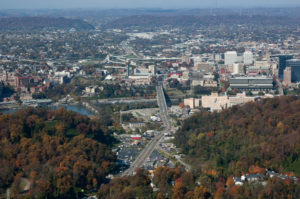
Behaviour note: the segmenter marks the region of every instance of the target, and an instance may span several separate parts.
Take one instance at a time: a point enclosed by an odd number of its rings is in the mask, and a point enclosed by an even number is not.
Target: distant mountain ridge
[[[31,31],[52,30],[62,29],[65,30],[69,30],[73,28],[78,31],[87,30],[91,30],[95,28],[90,24],[82,20],[78,19],[69,19],[61,17],[57,18],[53,17],[10,17],[8,18],[0,18],[0,31]]]
[[[238,14],[249,15],[279,16],[300,17],[299,6],[298,7],[274,8],[216,8],[205,8],[183,9],[161,9],[157,8],[139,9],[96,9],[52,9],[20,10],[16,9],[2,10],[0,8],[0,16],[12,17],[31,16],[42,16],[59,17],[70,16],[78,18],[99,17],[103,17],[107,16],[114,17],[120,17],[136,15],[165,15],[172,16],[187,15],[204,16],[217,14],[218,15]]]
[[[257,15],[253,16],[243,15],[234,15],[212,16],[196,16],[192,15],[172,16],[164,16],[142,15],[136,16],[130,16],[117,19],[104,25],[105,28],[123,28],[132,26],[149,27],[162,26],[166,25],[175,27],[200,26],[220,25],[221,24],[227,25],[232,24],[242,24],[249,25],[247,24],[266,25],[300,25],[300,19],[283,16],[267,16]]]

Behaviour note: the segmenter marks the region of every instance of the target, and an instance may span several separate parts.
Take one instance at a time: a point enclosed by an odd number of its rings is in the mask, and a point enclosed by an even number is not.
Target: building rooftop
[[[264,76],[241,76],[243,77],[239,77],[229,78],[232,79],[243,79],[241,80],[248,79],[274,79],[272,77]]]

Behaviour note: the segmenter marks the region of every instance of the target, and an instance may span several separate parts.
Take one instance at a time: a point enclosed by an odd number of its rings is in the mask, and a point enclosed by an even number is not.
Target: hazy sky
[[[57,9],[64,8],[104,8],[207,8],[240,7],[287,7],[300,6],[300,0],[0,0],[1,9],[34,9],[41,8],[43,9],[47,8],[51,9],[53,8]]]

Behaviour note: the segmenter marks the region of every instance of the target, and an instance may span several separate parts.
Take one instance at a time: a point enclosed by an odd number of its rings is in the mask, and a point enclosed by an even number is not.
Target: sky
[[[300,6],[300,0],[0,0],[1,9],[57,9],[80,8],[89,9],[94,8],[98,9],[125,8],[162,8],[166,9],[181,8],[227,8],[234,7],[238,8],[251,7],[289,7]]]

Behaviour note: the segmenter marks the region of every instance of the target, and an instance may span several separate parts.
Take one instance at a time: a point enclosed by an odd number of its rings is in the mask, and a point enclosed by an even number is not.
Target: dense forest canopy
[[[203,168],[208,167],[223,170],[224,173],[228,175],[232,174],[237,175],[247,171],[253,165],[274,170],[280,172],[290,171],[300,176],[300,97],[276,97],[272,99],[267,99],[254,103],[248,103],[241,107],[235,106],[218,113],[201,112],[186,120],[180,130],[176,133],[175,140],[177,146],[181,148],[189,160],[195,168]]]
[[[116,156],[111,151],[107,144],[113,143],[113,139],[110,135],[107,125],[98,121],[92,120],[87,117],[61,108],[54,111],[30,108],[11,114],[0,115],[0,190],[3,194],[7,188],[11,188],[12,196],[16,197],[23,191],[22,183],[29,181],[31,189],[29,194],[35,197],[42,198],[50,198],[57,197],[72,198],[84,190],[90,190],[94,188],[98,188],[100,184],[104,182],[106,175],[114,171]]]
[[[214,198],[216,199],[231,198],[299,198],[300,192],[300,184],[286,181],[278,179],[268,179],[268,183],[264,186],[260,184],[246,184],[243,186],[237,186],[233,184],[232,176],[226,177],[222,174],[214,175],[207,175],[201,174],[200,177],[194,173],[186,172],[180,167],[172,169],[167,167],[159,167],[156,168],[152,177],[152,184],[150,175],[145,171],[138,169],[135,175],[131,176],[113,179],[111,182],[100,187],[98,191],[98,198],[105,199],[131,199],[135,198],[152,199],[203,199]]]
[[[42,109],[29,108],[12,114],[0,114],[0,190],[2,194],[9,187],[13,198],[73,198],[80,197],[85,193],[97,191],[98,198],[120,199],[139,198],[161,198],[184,199],[213,198],[299,198],[300,193],[299,182],[293,180],[267,177],[264,180],[266,184],[256,183],[246,183],[242,186],[235,185],[232,177],[247,173],[264,172],[266,168],[282,173],[299,176],[300,126],[300,97],[278,97],[271,99],[266,99],[253,103],[248,103],[242,106],[237,106],[218,112],[211,113],[203,111],[196,114],[186,120],[175,136],[175,143],[182,149],[193,168],[192,172],[187,172],[178,166],[173,169],[166,167],[157,167],[152,176],[146,171],[138,169],[135,175],[114,179],[107,183],[105,177],[116,170],[116,157],[109,146],[115,142],[108,127],[111,121],[102,119],[94,120],[87,117],[61,108],[54,111]]]

